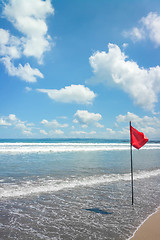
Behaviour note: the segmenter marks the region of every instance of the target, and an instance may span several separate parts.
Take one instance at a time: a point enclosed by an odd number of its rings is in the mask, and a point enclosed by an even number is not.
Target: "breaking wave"
[[[15,154],[36,153],[46,153],[67,152],[73,152],[102,151],[122,151],[129,150],[131,144],[127,143],[0,143],[0,153],[5,154]],[[158,143],[149,143],[151,144],[147,144],[141,149],[146,150],[153,150],[160,149],[160,144]]]
[[[10,198],[15,197],[17,198],[26,196],[31,195],[38,195],[44,193],[48,193],[55,192],[67,189],[71,189],[81,187],[92,187],[93,185],[106,184],[123,181],[130,181],[130,175],[131,174],[128,173],[124,174],[113,174],[98,176],[84,177],[73,179],[59,180],[42,178],[35,181],[32,180],[28,181],[23,180],[21,183],[4,183],[0,184],[1,188],[0,193],[0,199],[3,198]],[[134,180],[146,179],[151,177],[155,177],[159,175],[160,175],[160,169],[155,169],[157,170],[147,171],[139,171],[135,173],[134,174]]]

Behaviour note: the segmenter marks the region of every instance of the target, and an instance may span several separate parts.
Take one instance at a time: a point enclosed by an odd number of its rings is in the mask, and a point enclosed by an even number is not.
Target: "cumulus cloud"
[[[128,122],[129,124],[129,121],[133,121],[133,122],[136,127],[143,128],[145,126],[153,126],[157,128],[159,128],[160,124],[160,119],[154,116],[152,117],[147,116],[141,117],[140,117],[137,115],[133,113],[129,112],[128,111],[126,115],[118,115],[116,118],[117,123],[126,123]]]
[[[20,63],[16,68],[13,63],[13,61],[12,63],[9,57],[5,57],[1,59],[1,63],[2,61],[6,67],[7,70],[9,75],[14,76],[20,77],[23,80],[27,82],[35,82],[37,81],[37,77],[43,78],[43,74],[36,68],[35,69],[31,68],[30,64],[28,63],[23,66]]]
[[[28,123],[17,118],[15,114],[9,114],[11,115],[7,116],[0,117],[0,126],[6,127],[8,126],[12,127],[11,126],[20,130],[22,134],[27,135],[32,135],[32,129],[30,125],[29,123],[28,125]]]
[[[47,133],[48,137],[53,137],[51,138],[55,137],[53,138],[58,137],[65,134],[64,133],[61,129],[54,129],[56,130],[51,130]]]
[[[8,117],[9,120],[13,121],[17,121],[18,120],[15,114],[10,114]]]
[[[98,122],[96,122],[95,125],[97,128],[103,128],[105,126],[103,125]]]
[[[51,38],[48,34],[48,28],[46,22],[46,18],[49,14],[53,14],[54,10],[51,4],[50,0],[43,1],[41,0],[10,0],[5,3],[3,1],[3,17],[7,18],[14,26],[20,33],[15,36],[11,35],[9,31],[1,28],[0,31],[0,60],[5,66],[9,75],[18,77],[25,81],[30,82],[36,82],[38,77],[43,78],[43,74],[37,69],[31,67],[29,63],[26,63],[23,67],[20,63],[17,68],[14,64],[14,59],[19,59],[23,56],[30,57],[35,57],[39,63],[43,62],[44,53],[50,49],[52,43]]]
[[[160,15],[159,15],[156,13],[150,12],[147,16],[147,17],[142,18],[142,20],[141,21],[144,26],[148,32],[150,40],[152,40],[158,47],[160,44]]]
[[[102,83],[110,85],[119,87],[128,94],[134,101],[134,103],[142,107],[147,110],[154,111],[155,103],[158,102],[158,95],[160,92],[160,66],[152,67],[146,69],[139,67],[137,63],[131,60],[127,60],[128,57],[121,50],[116,44],[109,44],[108,46],[109,50],[108,53],[104,51],[101,52],[97,51],[89,58],[90,64],[93,69],[94,76],[87,82],[92,83]]]
[[[121,138],[125,138],[129,140],[130,138],[130,132],[129,127],[124,127],[122,128],[120,129],[122,130],[117,131],[117,135]],[[138,130],[140,130],[139,128]]]
[[[6,121],[6,118],[5,120],[2,116],[2,118],[0,118],[0,126],[11,126],[11,123]]]
[[[41,129],[40,128],[40,133],[44,135],[48,135],[48,134],[45,130]]]
[[[106,128],[106,132],[110,135],[114,135],[115,133],[115,131],[114,130],[110,128]]]
[[[32,90],[33,89],[29,87],[25,87],[26,92],[31,92]]]
[[[29,0],[11,0],[8,2],[9,3],[4,5],[3,15],[12,23],[17,30],[23,34],[23,48],[24,46],[23,53],[27,56],[31,56],[35,57],[41,62],[45,51],[49,50],[50,46],[50,45],[49,41],[50,37],[47,33],[48,29],[46,22],[46,18],[49,14],[53,14],[54,10],[51,4],[51,1],[49,0],[44,1],[40,0],[33,0],[35,1]]]
[[[9,32],[7,30],[1,29],[0,30],[0,42],[1,46],[0,44],[1,48],[4,44],[4,47],[9,41]]]
[[[91,113],[86,110],[76,110],[78,111],[74,114],[74,118],[73,122],[76,123],[80,124],[83,128],[93,124],[96,127],[102,127],[101,123],[100,125],[99,122],[102,118],[101,114],[97,113]]]
[[[49,97],[55,101],[60,102],[66,103],[70,103],[74,102],[80,104],[91,104],[93,100],[96,96],[96,94],[87,87],[86,87],[82,85],[72,85],[70,86],[66,86],[66,87],[59,90],[53,89],[38,89],[36,90],[43,93],[47,93]]]
[[[118,115],[116,118],[116,124],[117,122],[118,126],[121,126],[121,124],[127,124],[128,126],[123,128],[121,132],[122,135],[129,133],[129,121],[131,121],[133,126],[135,126],[138,130],[143,132],[149,136],[147,137],[151,137],[155,138],[158,137],[159,139],[160,129],[160,119],[154,116],[153,117],[147,116],[140,117],[133,113],[129,112],[125,115]]]
[[[127,112],[127,113],[123,115],[121,114],[116,117],[115,122],[115,126],[112,128],[107,127],[105,132],[101,133],[100,137],[109,138],[124,139],[128,139],[129,142],[130,138],[130,126],[129,122],[131,121],[132,122],[132,126],[134,127],[141,132],[143,132],[150,140],[159,139],[160,133],[160,119],[159,117],[151,116],[141,116],[141,117],[133,113],[129,112]]]
[[[10,35],[9,31],[8,31],[4,29],[0,28],[0,56],[6,56],[10,58],[11,59],[17,59],[21,57],[21,42],[18,37],[12,36]]]
[[[41,124],[42,124],[47,127],[52,128],[63,128],[68,127],[68,124],[62,124],[60,123],[56,120],[55,119],[51,121],[49,121],[45,119],[44,118],[41,122]]]
[[[124,37],[128,37],[132,39],[133,42],[135,42],[145,39],[145,32],[142,28],[134,27],[132,29],[128,31],[124,31],[123,33]]]
[[[60,129],[56,129],[55,132],[55,134],[59,135],[63,135],[65,133]]]
[[[28,63],[23,66],[20,63],[17,68],[14,66],[13,59],[20,58],[21,56],[21,41],[17,38],[13,36],[10,35],[9,31],[3,30],[5,29],[0,29],[0,60],[5,66],[9,75],[12,76],[16,76],[20,78],[25,81],[30,82],[35,82],[37,81],[37,77],[43,78],[43,74],[37,69],[35,69],[31,68],[30,64]]]
[[[151,12],[145,17],[141,18],[139,22],[139,26],[137,27],[133,27],[131,30],[125,31],[123,33],[125,37],[129,37],[134,41],[138,41],[149,38],[156,46],[160,46],[160,15],[156,14],[158,13]]]

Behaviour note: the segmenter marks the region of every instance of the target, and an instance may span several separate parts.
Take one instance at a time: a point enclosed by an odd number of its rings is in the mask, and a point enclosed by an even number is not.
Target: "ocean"
[[[152,213],[160,206],[160,142],[149,142],[139,150],[133,149],[134,189],[134,204],[132,207],[131,186],[130,161],[130,146],[128,141],[122,140],[86,139],[46,139],[38,140],[34,139],[30,140],[25,139],[17,140],[7,139],[9,140],[0,140],[0,240],[73,240],[71,239],[80,240],[124,240],[129,238],[140,224]]]

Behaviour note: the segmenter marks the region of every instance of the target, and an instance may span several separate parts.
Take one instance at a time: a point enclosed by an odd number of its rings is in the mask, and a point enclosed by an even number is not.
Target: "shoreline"
[[[158,207],[155,212],[154,212],[151,214],[140,224],[131,237],[130,237],[126,240],[143,240],[141,239],[149,240],[153,239],[154,240],[159,240],[160,238],[160,230],[159,226],[160,218],[160,207]]]

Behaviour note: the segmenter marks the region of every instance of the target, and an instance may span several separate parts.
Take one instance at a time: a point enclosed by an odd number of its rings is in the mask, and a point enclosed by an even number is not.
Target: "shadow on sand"
[[[89,211],[102,214],[113,214],[113,212],[109,212],[102,210],[98,208],[93,208],[89,209],[86,209],[84,210]]]

